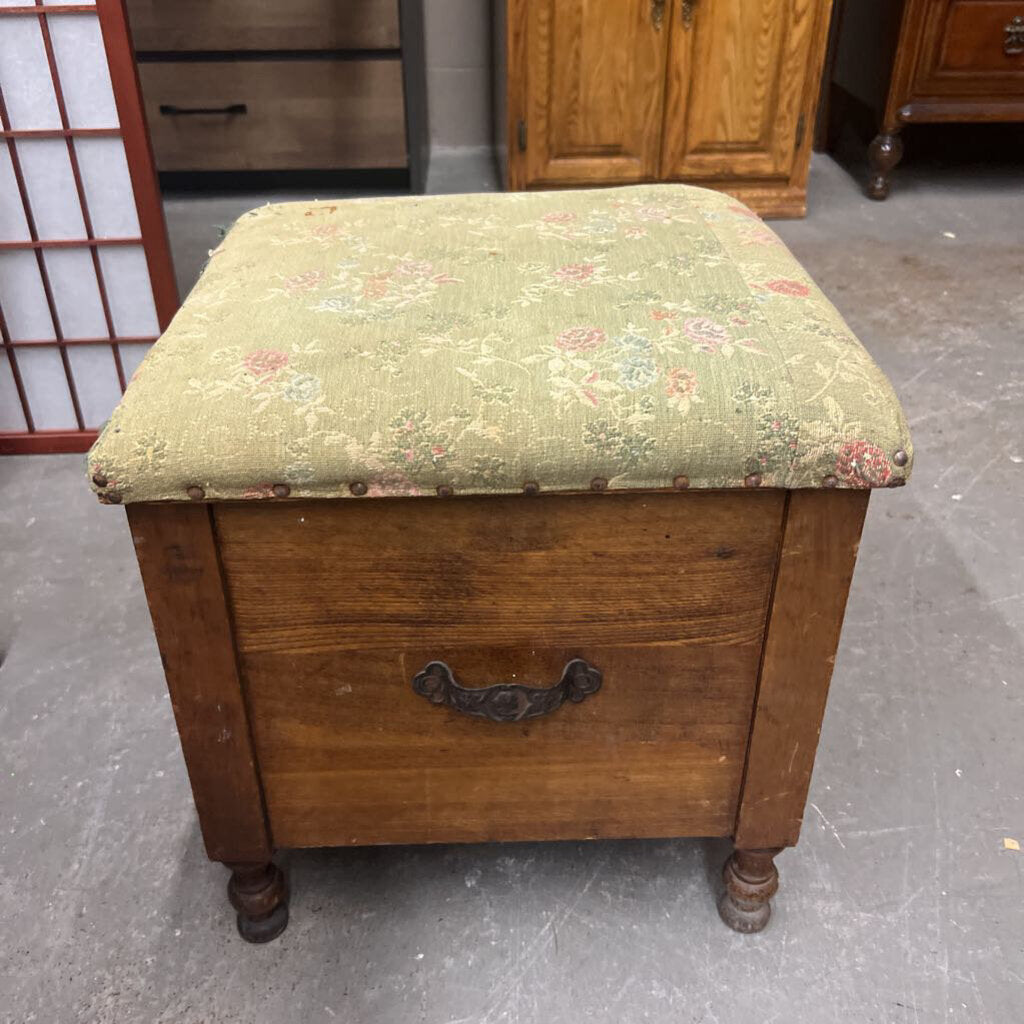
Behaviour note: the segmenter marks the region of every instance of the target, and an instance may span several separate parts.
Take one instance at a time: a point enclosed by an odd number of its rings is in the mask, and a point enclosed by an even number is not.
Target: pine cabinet
[[[802,216],[805,211],[810,138],[827,32],[831,0],[496,0],[498,147],[507,186],[514,190],[656,181],[685,181],[731,192],[765,215]]]

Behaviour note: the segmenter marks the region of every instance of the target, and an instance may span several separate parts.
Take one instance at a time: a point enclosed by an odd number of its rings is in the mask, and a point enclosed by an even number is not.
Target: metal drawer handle
[[[442,704],[465,714],[498,722],[515,722],[548,714],[556,710],[567,700],[577,703],[600,689],[602,682],[601,672],[581,659],[573,659],[566,664],[559,682],[551,687],[534,687],[518,684],[499,684],[484,688],[465,688],[456,681],[450,668],[444,662],[431,662],[412,679],[412,690],[435,704]]]
[[[683,25],[685,29],[690,29],[692,25],[697,4],[697,0],[681,0],[680,12]]]
[[[1024,53],[1024,15],[1016,15],[1004,26],[1004,53],[1009,56],[1015,56]]]
[[[651,22],[656,31],[660,31],[664,15],[666,0],[651,0],[650,9]]]
[[[181,107],[165,104],[159,106],[159,114],[167,116],[216,115],[242,115],[247,113],[247,105],[242,102],[221,107]]]

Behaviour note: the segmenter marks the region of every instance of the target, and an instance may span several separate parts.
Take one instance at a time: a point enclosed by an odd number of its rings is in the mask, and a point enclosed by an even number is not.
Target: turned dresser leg
[[[263,943],[271,941],[283,932],[288,922],[288,892],[286,880],[280,868],[270,861],[263,863],[232,863],[225,865],[233,871],[228,884],[229,900],[237,912],[237,925],[240,936],[250,943]]]
[[[889,175],[902,158],[903,152],[903,144],[898,132],[882,132],[876,136],[869,146],[868,155],[870,170],[867,193],[870,198],[883,201],[888,195],[890,190]]]
[[[725,891],[720,900],[718,907],[721,918],[730,928],[742,933],[758,932],[765,928],[771,915],[771,899],[778,889],[778,874],[772,858],[780,852],[780,848],[754,850],[736,849],[729,858],[724,867]]]

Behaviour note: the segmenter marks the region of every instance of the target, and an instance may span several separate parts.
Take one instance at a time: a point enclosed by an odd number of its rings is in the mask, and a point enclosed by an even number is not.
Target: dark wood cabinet
[[[404,16],[416,5],[395,0],[188,0],[127,0],[147,117],[157,168],[160,172],[325,171],[399,171],[408,167],[414,180],[420,176],[417,142],[407,135],[407,103],[412,19]]]
[[[922,123],[1024,121],[1024,0],[907,0],[894,11],[889,0],[846,0],[838,14],[833,85],[874,109],[878,133],[869,146],[870,171],[867,194],[881,200],[889,194],[891,172],[902,157],[903,145],[900,133],[904,125]]]

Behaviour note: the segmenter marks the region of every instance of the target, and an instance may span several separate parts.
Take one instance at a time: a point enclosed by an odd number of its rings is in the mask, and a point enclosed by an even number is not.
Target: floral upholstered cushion
[[[741,203],[715,191],[668,184],[595,190],[271,204],[243,216],[212,255],[200,280],[160,341],[150,350],[90,456],[90,475],[103,500],[124,501],[443,494],[630,488],[773,486],[865,488],[902,483],[913,454],[903,413],[887,379],[778,237]]]

